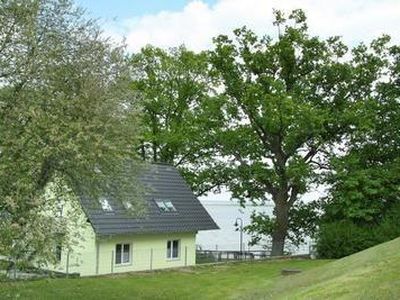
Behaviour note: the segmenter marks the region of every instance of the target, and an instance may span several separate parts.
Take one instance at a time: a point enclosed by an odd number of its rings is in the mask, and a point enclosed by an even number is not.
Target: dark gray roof
[[[178,232],[192,232],[202,230],[220,229],[219,228],[193,193],[177,169],[169,165],[161,164],[152,164],[145,167],[140,173],[139,178],[145,189],[144,198],[147,209],[145,215],[138,217],[133,216],[127,212],[125,208],[121,203],[111,199],[106,198],[114,210],[110,212],[103,211],[101,207],[94,201],[90,201],[82,198],[81,202],[84,210],[97,235],[111,235],[137,233],[155,233]],[[154,200],[163,199],[170,200],[177,210],[176,212],[161,212]]]

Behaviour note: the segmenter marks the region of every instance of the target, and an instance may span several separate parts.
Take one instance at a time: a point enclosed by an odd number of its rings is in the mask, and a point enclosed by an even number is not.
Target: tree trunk
[[[272,245],[271,256],[282,256],[284,253],[284,247],[285,239],[287,235],[288,225],[288,216],[289,206],[285,197],[279,197],[275,203],[274,214],[276,219],[275,222],[275,228],[272,234]]]

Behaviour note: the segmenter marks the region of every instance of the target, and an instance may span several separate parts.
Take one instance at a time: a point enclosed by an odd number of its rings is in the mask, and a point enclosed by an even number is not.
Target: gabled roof
[[[97,235],[112,235],[125,234],[148,233],[187,232],[192,232],[201,230],[220,229],[190,189],[183,178],[175,167],[163,164],[151,164],[144,168],[139,177],[140,182],[144,185],[146,191],[144,194],[147,210],[144,216],[139,217],[135,217],[128,213],[125,207],[118,201],[111,199],[107,199],[113,210],[112,212],[104,211],[95,201],[87,199],[81,199],[82,206]],[[155,202],[160,199],[170,200],[176,209],[176,212],[162,212]]]

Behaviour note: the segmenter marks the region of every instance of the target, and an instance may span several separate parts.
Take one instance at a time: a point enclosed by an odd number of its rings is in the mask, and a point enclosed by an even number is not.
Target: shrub
[[[393,206],[387,213],[382,221],[379,226],[377,226],[374,230],[375,239],[378,243],[382,243],[395,238],[400,237],[400,203]]]
[[[351,222],[347,221],[339,221],[341,222],[328,223],[321,226],[318,236],[317,243],[317,252],[319,257],[326,258],[338,258],[343,257],[367,248],[370,244],[367,243],[368,238],[367,237],[368,231],[365,229],[357,226]]]
[[[393,239],[400,236],[400,203],[395,205],[388,211],[383,219],[380,223],[373,226],[371,225],[365,225],[354,224],[352,221],[348,220],[326,223],[320,226],[317,239],[317,245],[316,245],[318,256],[322,258],[339,258],[350,255],[376,245]]]

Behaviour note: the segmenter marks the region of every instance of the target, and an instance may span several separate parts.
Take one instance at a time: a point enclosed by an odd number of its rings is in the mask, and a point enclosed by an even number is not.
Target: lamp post
[[[240,229],[239,227],[240,231],[240,253],[242,256],[243,252],[243,248],[242,250],[243,244],[243,220],[239,217],[237,217],[235,222],[234,225],[236,228],[238,225],[238,219],[240,222]]]

